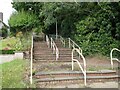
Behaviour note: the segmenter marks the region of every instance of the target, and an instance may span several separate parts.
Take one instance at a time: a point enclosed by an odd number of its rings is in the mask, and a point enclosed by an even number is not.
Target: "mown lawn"
[[[26,83],[24,82],[24,78],[26,70],[25,68],[27,67],[27,63],[29,63],[25,60],[20,60],[18,59],[16,60],[2,64],[0,66],[0,71],[2,68],[2,88],[24,88],[28,87]]]

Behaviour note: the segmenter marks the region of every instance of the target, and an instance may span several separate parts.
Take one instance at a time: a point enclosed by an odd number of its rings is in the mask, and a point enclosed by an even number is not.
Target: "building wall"
[[[4,13],[0,12],[0,21],[1,19],[0,24],[0,30],[2,28],[3,24],[1,21],[3,21],[3,14]]]
[[[3,14],[4,13],[0,12],[0,18],[3,22]]]

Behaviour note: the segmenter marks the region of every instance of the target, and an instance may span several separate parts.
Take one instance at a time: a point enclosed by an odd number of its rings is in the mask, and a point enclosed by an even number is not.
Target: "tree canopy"
[[[19,22],[17,26],[17,27],[21,28],[21,26],[25,29],[29,28],[33,28],[33,26],[38,27],[46,34],[55,34],[55,24],[57,21],[58,25],[58,33],[64,37],[70,37],[76,41],[81,47],[87,56],[88,55],[96,53],[100,53],[105,55],[109,55],[110,50],[115,47],[120,49],[120,8],[120,2],[99,2],[101,3],[95,2],[80,2],[76,3],[60,2],[47,3],[39,2],[13,2],[13,8],[15,8],[16,9],[18,13],[14,15],[15,14],[12,15],[10,19],[11,27],[15,27],[17,23],[14,23],[17,21],[15,21],[17,17]],[[18,17],[22,17],[22,10],[24,10],[24,15],[23,15],[25,19],[29,17],[29,19],[27,20],[23,20]]]
[[[9,20],[9,24],[12,29],[10,30],[13,32],[17,32],[21,31],[24,32],[29,31],[33,28],[35,27],[38,22],[38,20],[36,16],[37,15],[32,14],[28,12],[23,11],[20,11],[13,13]]]

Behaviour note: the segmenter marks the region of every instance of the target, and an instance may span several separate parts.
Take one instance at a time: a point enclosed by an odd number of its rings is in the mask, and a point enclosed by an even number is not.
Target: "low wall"
[[[7,62],[9,62],[15,59],[23,59],[23,52],[15,52],[15,54],[4,54],[0,55],[0,64]]]

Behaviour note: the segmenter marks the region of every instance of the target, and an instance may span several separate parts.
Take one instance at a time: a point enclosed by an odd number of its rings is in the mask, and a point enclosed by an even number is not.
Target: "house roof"
[[[0,18],[0,22],[2,22],[5,27],[9,28],[9,26],[7,26]]]

